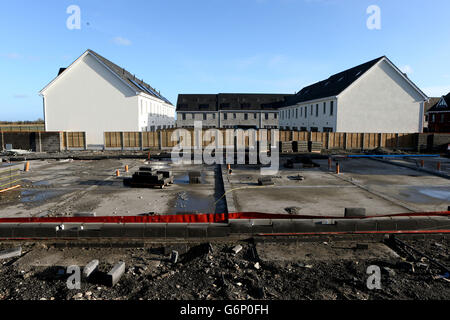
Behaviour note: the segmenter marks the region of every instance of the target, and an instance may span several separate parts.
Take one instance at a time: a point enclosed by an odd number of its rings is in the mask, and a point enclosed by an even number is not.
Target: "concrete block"
[[[130,238],[141,238],[144,236],[145,226],[146,225],[140,224],[125,224],[124,227],[123,237]]]
[[[14,229],[16,225],[6,224],[0,224],[0,239],[8,239],[13,237],[13,229]]]
[[[229,226],[208,226],[207,229],[207,237],[210,238],[217,238],[228,237],[230,233],[231,229]]]
[[[230,233],[234,234],[238,233],[239,234],[250,234],[253,232],[252,229],[252,225],[250,221],[248,220],[231,220],[229,223],[230,229]]]
[[[186,238],[187,236],[187,225],[185,224],[168,224],[166,228],[166,238]]]
[[[167,224],[163,223],[165,224],[145,224],[145,228],[144,232],[143,237],[148,238],[165,238],[166,236],[166,226]]]
[[[389,218],[378,218],[376,219],[377,231],[386,231],[395,230],[395,223],[392,218],[388,217]]]
[[[232,249],[233,254],[235,254],[235,255],[239,253],[243,248],[241,245],[237,245],[233,248]]]
[[[112,287],[116,285],[125,272],[125,262],[124,262],[120,261],[122,262],[117,263],[109,273],[107,274],[108,284]]]
[[[357,220],[355,226],[356,231],[376,231],[377,225],[375,220]]]
[[[188,226],[187,229],[187,237],[192,238],[205,238],[209,235],[207,233],[208,227],[206,226]]]
[[[0,251],[0,260],[3,259],[7,259],[15,257],[21,256],[22,252],[22,248],[20,246],[15,248],[4,250],[5,251]]]
[[[106,238],[123,237],[124,232],[124,228],[123,224],[104,224],[102,229],[100,230],[99,235],[101,237]]]
[[[19,224],[14,227],[12,237],[15,238],[31,238],[35,237],[35,231],[39,225],[37,224],[22,224],[24,225]]]
[[[419,226],[417,220],[412,218],[408,217],[408,219],[394,219],[395,221],[397,230],[417,230]]]
[[[89,278],[89,277],[97,268],[99,264],[99,260],[93,260],[87,264],[84,268],[83,271],[83,275],[85,278]]]
[[[82,238],[98,238],[100,237],[100,233],[103,226],[103,224],[84,224],[83,227],[84,227],[82,231],[79,232],[79,237]]]
[[[366,209],[364,208],[345,208],[345,217],[365,217],[366,215]]]
[[[350,220],[338,220],[337,223],[337,227],[340,233],[341,232],[354,232],[356,229],[355,224],[356,226],[356,221]]]
[[[39,224],[39,226],[35,228],[34,233],[34,237],[39,238],[56,238],[57,233],[56,230],[56,224]]]

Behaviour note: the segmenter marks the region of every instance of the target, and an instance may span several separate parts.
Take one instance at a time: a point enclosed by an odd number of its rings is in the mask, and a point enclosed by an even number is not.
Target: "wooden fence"
[[[378,147],[406,149],[417,149],[418,134],[392,133],[336,133],[314,132],[284,131],[279,131],[279,141],[283,142],[294,141],[303,141],[322,142],[323,149],[364,150],[374,149]],[[135,149],[158,148],[158,149],[171,148],[180,143],[185,147],[194,146],[194,142],[196,138],[192,129],[184,129],[190,134],[185,137],[174,134],[174,141],[171,139],[175,129],[170,129],[153,132],[105,132],[105,149]],[[202,141],[202,146],[205,147],[217,140],[213,135],[206,136],[211,133],[208,131],[203,131],[203,137],[197,137],[198,141]],[[265,139],[271,143],[271,129],[266,131],[256,132],[256,137],[266,132]],[[223,144],[227,143],[226,129],[218,129],[223,138]],[[249,139],[248,132],[243,131],[248,134],[245,137],[245,146],[248,147],[249,143]],[[234,131],[227,131],[233,135]],[[233,145],[237,142],[234,140]]]
[[[43,124],[0,124],[0,131],[5,132],[34,132],[45,131],[45,125]]]

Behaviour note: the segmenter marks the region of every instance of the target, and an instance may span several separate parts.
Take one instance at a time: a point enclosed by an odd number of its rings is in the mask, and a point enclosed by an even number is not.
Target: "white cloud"
[[[440,97],[448,94],[449,92],[450,94],[450,85],[446,85],[442,86],[435,86],[431,87],[423,88],[424,93],[426,94],[430,97]]]
[[[116,45],[123,46],[129,46],[133,43],[130,40],[119,36],[113,39],[113,41]]]
[[[26,94],[15,94],[13,97],[16,99],[25,99],[30,97]]]
[[[2,57],[6,57],[7,59],[11,59],[16,60],[22,58],[22,55],[21,55],[17,53],[8,53],[6,54],[1,54]]]
[[[407,65],[404,65],[404,66],[400,68],[402,72],[407,74],[409,75],[413,73],[414,72],[411,66]]]

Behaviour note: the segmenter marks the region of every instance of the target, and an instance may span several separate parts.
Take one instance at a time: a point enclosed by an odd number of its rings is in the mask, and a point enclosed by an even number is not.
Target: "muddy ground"
[[[450,284],[448,278],[438,278],[445,273],[425,258],[418,256],[413,257],[398,249],[394,250],[382,243],[370,242],[358,249],[356,241],[298,242],[268,243],[251,241],[240,242],[243,248],[236,256],[230,251],[238,242],[226,242],[195,244],[154,244],[139,248],[112,248],[109,243],[103,248],[63,247],[41,244],[22,244],[23,252],[22,257],[0,260],[0,300],[218,300],[314,300],[433,299],[450,299]],[[404,240],[410,245],[446,265],[450,265],[450,239]],[[66,267],[75,264],[82,266],[95,258],[100,260],[99,270],[86,281],[82,281],[80,290],[68,290],[66,283]],[[105,274],[120,260],[126,262],[126,272],[118,284],[112,288],[106,284]],[[367,268],[372,264],[381,268],[381,289],[370,290],[367,286]],[[175,264],[170,261],[171,250],[177,250],[180,254],[179,261]],[[17,243],[0,243],[0,249],[20,245]]]

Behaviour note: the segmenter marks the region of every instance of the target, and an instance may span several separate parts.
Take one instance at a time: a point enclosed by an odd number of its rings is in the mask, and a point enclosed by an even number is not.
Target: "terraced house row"
[[[383,56],[331,76],[327,79],[305,87],[295,94],[264,95],[260,94],[220,94],[216,95],[186,94],[179,95],[177,106],[177,127],[193,127],[195,120],[203,121],[204,127],[231,128],[277,128],[288,130],[319,132],[392,133],[394,132],[411,133],[424,132],[424,104],[429,98],[403,73],[387,57]]]

